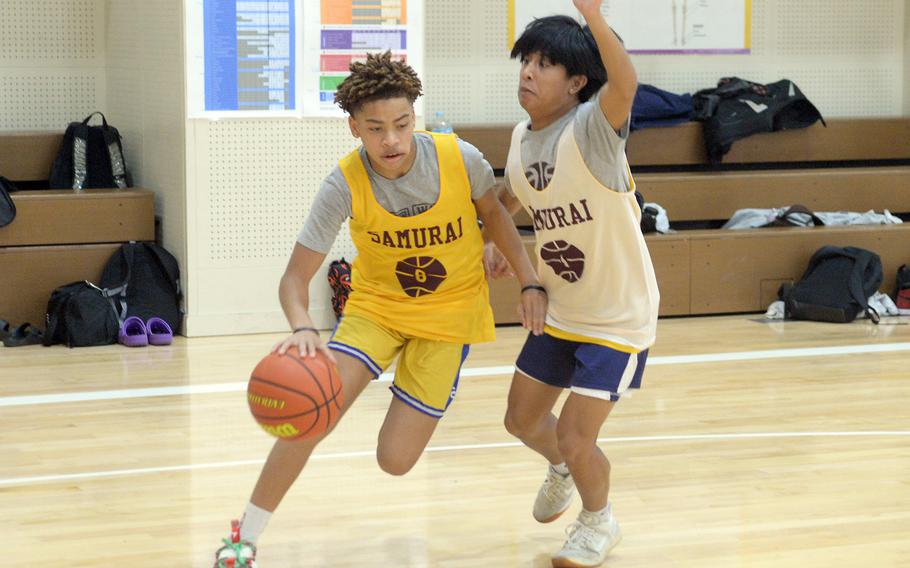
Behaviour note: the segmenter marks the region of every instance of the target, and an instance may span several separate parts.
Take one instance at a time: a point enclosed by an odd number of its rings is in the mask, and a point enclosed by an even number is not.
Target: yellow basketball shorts
[[[440,419],[456,395],[461,367],[469,351],[469,345],[452,343],[405,335],[359,314],[349,314],[342,317],[328,344],[328,348],[358,359],[378,377],[400,353],[391,390],[398,399],[419,411]]]

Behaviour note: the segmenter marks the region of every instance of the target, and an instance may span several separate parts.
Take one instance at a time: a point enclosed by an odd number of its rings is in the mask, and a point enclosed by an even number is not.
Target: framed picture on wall
[[[601,9],[607,21],[622,38],[629,52],[640,54],[748,54],[751,50],[751,0],[604,0]],[[535,18],[556,14],[563,14],[582,19],[571,0],[508,0],[508,40],[510,49],[527,24]]]

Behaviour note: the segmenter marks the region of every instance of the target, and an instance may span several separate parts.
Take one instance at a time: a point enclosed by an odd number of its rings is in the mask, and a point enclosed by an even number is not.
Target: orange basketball
[[[312,438],[323,434],[335,424],[340,416],[343,401],[341,380],[336,366],[319,351],[315,357],[301,357],[296,348],[290,348],[284,356],[272,352],[262,359],[254,369],[249,382],[247,396],[250,410],[256,420],[266,432],[285,440]]]

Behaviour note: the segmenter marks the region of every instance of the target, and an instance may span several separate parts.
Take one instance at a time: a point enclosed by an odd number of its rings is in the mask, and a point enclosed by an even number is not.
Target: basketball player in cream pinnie
[[[309,212],[280,285],[280,301],[294,332],[275,347],[282,354],[292,347],[311,357],[318,349],[336,360],[342,381],[344,413],[366,387],[399,355],[389,407],[378,437],[377,458],[380,468],[393,475],[405,475],[418,459],[455,394],[459,373],[470,344],[494,340],[494,326],[484,268],[484,236],[488,236],[505,254],[524,286],[539,286],[538,278],[510,217],[497,198],[493,170],[476,148],[452,135],[415,132],[414,102],[421,93],[421,83],[412,68],[385,53],[351,65],[351,74],[337,87],[336,102],[347,114],[351,132],[363,145],[344,157],[323,182]],[[254,546],[270,517],[307,462],[319,439],[298,441],[277,440],[263,468],[241,522],[241,539]],[[308,312],[310,280],[317,274],[346,219],[358,254],[352,265],[352,288],[343,316],[329,342],[323,343]],[[530,289],[521,294],[523,325],[533,333],[542,333],[547,300]],[[478,218],[483,222],[486,235],[481,235]]]
[[[505,418],[506,429],[550,462],[546,477],[533,505],[533,515],[540,523],[552,522],[569,508],[577,487],[583,508],[570,528],[564,547],[551,558],[554,567],[598,566],[622,537],[609,500],[610,463],[597,444],[598,433],[620,397],[640,386],[648,351],[655,339],[659,296],[651,260],[639,227],[641,214],[625,153],[630,113],[637,86],[636,72],[627,54],[601,13],[601,0],[573,0],[588,24],[584,27],[571,17],[555,16],[532,21],[515,44],[510,56],[520,59],[518,101],[530,117],[514,128],[501,200],[513,214],[523,206],[532,217],[535,231],[538,273],[549,297],[544,335],[530,334],[517,360]],[[557,418],[552,409],[564,389],[570,392]],[[489,263],[502,267],[492,256]]]

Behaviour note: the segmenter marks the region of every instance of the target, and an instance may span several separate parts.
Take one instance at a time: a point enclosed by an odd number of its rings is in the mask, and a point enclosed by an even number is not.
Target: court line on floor
[[[750,351],[669,356],[655,356],[648,359],[648,366],[731,362],[806,357],[815,357],[910,351],[910,342],[893,343]],[[247,382],[238,382],[183,386],[127,389],[0,397],[0,407],[103,401],[168,396],[181,396],[199,394],[238,392],[246,390]],[[512,365],[461,369],[461,377],[510,375],[515,371]],[[389,382],[393,378],[389,372],[380,376],[380,382]]]
[[[851,437],[910,437],[910,430],[899,431],[845,431],[823,432],[755,432],[711,434],[670,435],[611,437],[598,438],[598,443],[605,444],[699,441],[720,441],[765,439]],[[0,487],[31,485],[46,483],[64,482],[154,474],[231,468],[264,464],[265,459],[249,460],[143,468],[87,472],[67,474],[0,479]],[[523,446],[520,441],[495,443],[455,445],[428,447],[424,453],[442,453],[464,451],[515,448]],[[375,450],[330,453],[324,454],[314,453],[310,460],[333,460],[354,458],[371,457],[375,455]]]

